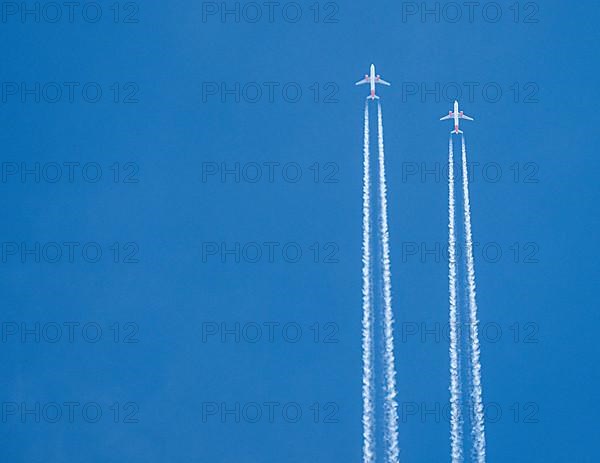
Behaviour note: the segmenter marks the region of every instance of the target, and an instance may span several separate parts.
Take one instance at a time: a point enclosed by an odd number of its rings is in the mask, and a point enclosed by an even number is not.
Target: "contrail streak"
[[[471,347],[471,394],[473,422],[472,430],[473,438],[473,453],[477,463],[485,463],[485,441],[484,414],[482,396],[480,353],[478,334],[478,327],[475,278],[471,221],[466,147],[464,135],[462,135],[462,165],[464,216],[467,268],[469,311],[469,328]]]
[[[369,141],[369,122],[368,99],[365,103],[364,118],[363,194],[363,211],[362,280],[363,284],[362,291],[363,300],[362,337],[362,345],[363,375],[362,386],[363,408],[363,463],[371,463],[375,461],[374,440],[374,421],[373,358],[373,328],[372,323],[373,317],[371,303],[371,288],[370,223],[370,164]]]
[[[385,171],[385,159],[383,139],[383,131],[381,103],[378,103],[378,135],[379,157],[379,185],[380,207],[380,227],[383,267],[383,289],[384,311],[383,317],[384,333],[384,361],[385,365],[384,374],[385,383],[384,406],[384,415],[386,423],[385,434],[387,445],[387,463],[397,463],[399,459],[398,436],[398,420],[396,396],[396,379],[393,331],[393,314],[392,310],[389,238],[387,210],[387,191]]]
[[[452,463],[462,463],[462,428],[461,405],[461,392],[459,376],[459,351],[457,305],[457,275],[456,252],[455,215],[454,166],[454,160],[452,134],[450,134],[449,142],[448,165],[449,172],[448,177],[449,193],[448,202],[449,258],[449,310],[450,344],[449,350],[450,362],[450,390],[451,396],[450,400],[451,410],[451,447]]]

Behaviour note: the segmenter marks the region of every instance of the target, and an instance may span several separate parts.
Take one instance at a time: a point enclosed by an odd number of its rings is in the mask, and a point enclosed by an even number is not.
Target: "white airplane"
[[[370,75],[365,75],[365,78],[355,83],[355,85],[360,85],[370,83],[371,94],[366,98],[375,99],[379,99],[379,97],[375,95],[375,88],[376,84],[381,84],[389,86],[392,85],[380,78],[380,76],[375,74],[375,66],[373,63],[370,68]]]
[[[454,119],[455,128],[453,132],[458,134],[463,132],[459,130],[459,119],[463,119],[473,121],[474,119],[464,114],[463,111],[459,111],[459,106],[458,101],[454,101],[454,111],[449,111],[448,115],[441,118],[440,120],[445,120]]]

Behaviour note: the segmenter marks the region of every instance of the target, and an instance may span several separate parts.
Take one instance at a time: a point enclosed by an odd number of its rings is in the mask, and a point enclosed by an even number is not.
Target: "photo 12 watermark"
[[[140,180],[140,165],[135,162],[114,162],[110,163],[93,161],[82,162],[76,161],[22,161],[18,162],[12,161],[5,161],[0,163],[0,183],[5,184],[78,184],[83,183],[94,184],[103,183],[126,184],[138,184]]]
[[[541,167],[539,163],[531,161],[506,161],[500,162],[492,161],[484,162],[472,161],[467,163],[467,176],[470,184],[480,183],[491,184],[519,184],[530,185],[539,184],[541,180]],[[423,184],[430,183],[439,184],[448,182],[449,174],[449,167],[448,162],[403,161],[401,167],[401,183],[419,183]],[[453,171],[455,180],[462,178],[462,166],[455,164]]]
[[[318,424],[336,424],[340,422],[340,405],[335,401],[306,403],[297,401],[270,401],[238,402],[204,401],[201,406],[201,423],[244,424],[269,423],[274,424],[280,423],[285,424],[309,423]]]
[[[514,264],[539,264],[541,260],[541,247],[536,241],[516,241],[503,243],[494,241],[483,242],[473,241],[473,251],[475,260],[487,264],[498,264],[504,262]],[[405,264],[448,264],[450,259],[449,246],[447,241],[422,242],[414,241],[402,241],[400,263]],[[456,260],[466,255],[463,245],[456,243]]]
[[[298,344],[302,343],[315,344],[336,344],[340,343],[339,334],[339,325],[334,322],[316,322],[312,323],[289,321],[204,321],[201,325],[201,340],[203,344]]]
[[[518,24],[536,24],[540,22],[540,3],[528,1],[521,2],[517,1],[505,1],[501,2],[491,1],[446,1],[442,2],[420,1],[421,2],[411,1],[409,2],[401,2],[401,19],[402,23],[438,24],[442,23],[459,24],[469,24],[480,23],[495,24],[503,21]]]
[[[250,104],[265,103],[272,104],[276,103],[293,104],[304,102],[310,102],[320,104],[331,104],[339,102],[339,85],[335,82],[312,82],[307,84],[293,81],[271,81],[259,82],[255,81],[243,82],[203,81],[201,91],[201,99],[202,103],[218,102],[223,103],[245,103]]]
[[[485,344],[498,344],[502,343],[513,344],[535,345],[541,343],[540,332],[540,327],[538,323],[529,321],[523,322],[518,321],[510,323],[510,322],[483,321],[478,323],[477,327],[480,343]],[[450,326],[448,322],[416,321],[402,321],[397,328],[400,343],[405,344],[413,343],[418,344],[441,344],[448,345],[451,339]],[[468,323],[459,323],[457,327],[457,334],[458,338],[469,335],[472,325]]]
[[[540,405],[534,401],[519,401],[508,404],[503,404],[499,402],[490,401],[483,404],[484,417],[486,424],[497,424],[503,422],[526,425],[538,424],[541,422]],[[447,424],[451,422],[451,406],[450,402],[403,401],[399,403],[399,419],[401,423],[407,423],[414,422],[424,424]]]
[[[201,5],[202,23],[241,24],[270,24],[279,23],[290,24],[303,23],[326,24],[337,24],[340,20],[340,7],[338,3],[329,1],[324,2],[314,1],[308,2],[286,1],[282,2],[276,1],[247,1],[243,2],[221,1],[204,1]]]
[[[8,241],[0,242],[1,264],[74,264],[78,263],[95,264],[102,262],[111,262],[115,264],[136,264],[140,262],[139,252],[141,247],[135,242],[120,242],[102,243],[94,241]]]
[[[279,161],[247,161],[243,162],[235,161],[223,162],[207,161],[202,163],[201,174],[201,183],[206,184],[214,183],[229,184],[274,184],[278,183],[295,184],[306,182],[318,184],[335,184],[340,182],[339,174],[341,169],[337,162],[323,162],[317,161],[301,164],[294,161],[285,162]]]
[[[126,424],[136,424],[140,422],[139,415],[140,407],[138,403],[132,401],[120,402],[116,401],[110,403],[102,401],[63,400],[46,402],[34,401],[4,401],[0,403],[1,422],[7,424],[20,424],[25,425],[37,423],[47,424],[68,423],[94,424],[101,423]]]
[[[101,343],[124,344],[138,344],[140,340],[139,336],[140,328],[137,322],[114,322],[110,323],[94,321],[13,321],[2,321],[0,326],[1,336],[1,343],[6,345],[29,344],[96,344]]]
[[[274,264],[284,263],[289,264],[297,264],[301,262],[307,262],[317,264],[340,264],[340,246],[334,241],[320,242],[272,241],[227,242],[207,241],[201,243],[201,263],[244,264],[257,264],[261,263]]]
[[[400,82],[402,103],[414,101],[425,103],[452,103],[457,100],[462,103],[498,103],[502,101],[510,101],[517,104],[531,104],[540,102],[540,86],[536,81],[514,81],[505,83],[493,81],[470,81],[458,82],[454,81],[448,82],[435,81],[427,82],[408,81]]]
[[[0,21],[4,24],[21,24],[25,25],[46,24],[96,24],[101,23],[126,24],[136,24],[140,22],[140,3],[130,1],[117,2],[73,1],[2,1],[0,5]]]
[[[117,82],[103,83],[91,81],[45,81],[32,81],[28,82],[20,81],[1,81],[0,86],[0,96],[2,104],[75,104],[79,103],[88,104],[97,104],[103,102],[118,104],[135,104],[139,103],[140,86],[135,82]]]

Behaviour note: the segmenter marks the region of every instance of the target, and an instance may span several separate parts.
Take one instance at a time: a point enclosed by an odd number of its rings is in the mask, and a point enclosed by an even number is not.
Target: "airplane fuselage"
[[[371,99],[375,99],[375,93],[376,81],[375,68],[374,64],[372,64],[370,70],[370,78],[369,76],[370,83]]]
[[[457,101],[455,101],[454,104],[454,117],[455,129],[455,133],[459,134],[459,109],[458,111],[459,106]]]

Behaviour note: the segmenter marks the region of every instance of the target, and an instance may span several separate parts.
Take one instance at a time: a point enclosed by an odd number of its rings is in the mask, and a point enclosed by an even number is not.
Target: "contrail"
[[[362,289],[363,303],[362,333],[363,367],[362,393],[363,399],[363,463],[371,463],[375,461],[374,441],[373,436],[374,432],[373,367],[373,330],[372,321],[373,317],[371,305],[371,287],[370,224],[370,164],[369,141],[369,122],[368,99],[365,103],[364,120],[363,193],[363,242],[362,249],[363,253],[362,260],[363,265],[362,272],[363,285]]]
[[[449,352],[450,357],[451,429],[451,447],[452,463],[462,463],[462,428],[461,405],[461,392],[459,376],[459,353],[457,307],[457,280],[455,218],[454,166],[452,133],[450,135],[449,142],[448,165],[449,172],[448,176],[449,192],[448,202],[449,258],[449,308],[450,343]]]
[[[383,313],[384,336],[384,361],[385,365],[384,376],[385,381],[384,408],[384,414],[386,423],[385,434],[387,445],[387,463],[397,463],[399,459],[398,436],[398,421],[396,395],[396,379],[393,331],[393,316],[391,300],[391,282],[389,237],[387,211],[387,191],[385,171],[385,159],[383,139],[383,131],[381,103],[378,103],[378,134],[379,156],[379,185],[380,207],[380,229],[382,249],[384,315]]]
[[[466,147],[464,135],[462,135],[462,167],[463,187],[464,219],[467,265],[468,292],[469,306],[469,327],[471,347],[471,398],[473,409],[473,424],[472,428],[473,440],[473,453],[477,463],[485,463],[485,441],[484,414],[482,396],[480,353],[478,334],[478,327],[475,278],[471,221]]]

